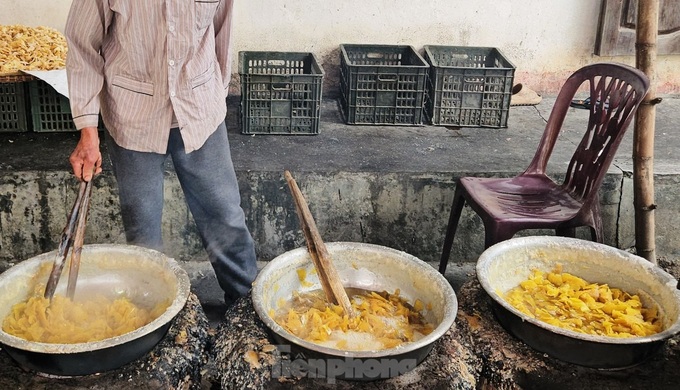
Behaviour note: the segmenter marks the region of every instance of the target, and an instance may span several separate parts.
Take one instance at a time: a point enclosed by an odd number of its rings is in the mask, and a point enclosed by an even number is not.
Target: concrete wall
[[[282,1],[260,0],[236,0],[235,50],[300,51],[314,52],[320,59],[327,71],[327,93],[333,94],[337,83],[338,45],[342,43],[355,43],[410,44],[418,49],[427,44],[499,47],[517,68],[516,80],[540,92],[547,93],[556,92],[568,74],[587,63],[613,60],[634,65],[634,57],[598,57],[593,54],[601,1],[587,0],[503,0],[491,1],[435,0],[410,1],[404,0],[353,0],[331,1],[305,0]],[[48,25],[63,30],[70,4],[69,0],[2,0],[0,24]],[[680,67],[680,56],[661,56],[658,60],[658,75],[659,93],[680,93],[680,73],[674,71]]]
[[[296,179],[309,204],[321,234],[326,241],[370,242],[402,250],[426,261],[438,261],[455,181],[450,173],[408,173],[354,172],[316,173],[310,172],[297,175]],[[54,249],[76,195],[77,184],[70,171],[46,172],[29,171],[0,174],[0,271],[14,263]],[[249,226],[256,242],[259,260],[267,261],[284,252],[305,245],[295,210],[280,172],[238,170],[243,205]],[[166,176],[163,232],[167,254],[181,260],[201,259],[205,257],[194,223],[188,211],[176,175],[169,171]],[[620,173],[608,174],[600,190],[606,244],[623,248],[633,246],[634,238],[632,203],[632,177]],[[85,242],[125,243],[115,184],[111,171],[106,171],[95,179]],[[674,199],[677,194],[677,176],[659,177],[657,184],[658,204],[667,212],[656,214],[660,232],[657,241],[658,255],[670,254],[678,246],[676,237],[663,235],[680,211]],[[483,227],[479,218],[466,207],[462,216],[451,257],[451,263],[475,261],[483,249]],[[588,238],[586,229],[578,229],[579,236]]]
[[[253,136],[236,134],[238,115],[233,98],[227,118],[231,147],[247,222],[255,239],[259,259],[265,261],[293,248],[305,246],[295,209],[283,176],[284,169],[292,171],[308,202],[322,236],[327,241],[369,242],[405,251],[427,261],[438,261],[457,178],[461,176],[510,177],[526,167],[552,105],[549,97],[537,107],[514,107],[507,129],[448,129],[441,127],[372,127],[343,125],[334,103],[323,104],[323,129],[315,137]],[[59,135],[26,133],[3,136],[0,145],[0,271],[12,263],[55,249],[78,187],[68,165],[67,157],[77,141],[77,134]],[[680,109],[680,99],[668,98],[658,107],[654,171],[656,211],[655,215],[657,256],[678,257],[680,245],[678,218],[680,211],[680,167],[677,163],[677,147],[680,137],[676,131]],[[624,249],[634,246],[632,133],[630,129],[600,189],[605,243]],[[202,260],[205,255],[176,177],[168,160],[166,172],[163,233],[167,254],[181,260]],[[85,243],[124,243],[116,184],[106,158],[104,172],[95,179]],[[467,207],[463,211],[450,262],[473,262],[482,251],[484,230],[480,219]],[[588,113],[573,109],[557,142],[548,170],[559,182],[578,140]],[[587,229],[579,229],[579,236],[586,238]],[[519,235],[547,233],[553,232],[523,232]]]

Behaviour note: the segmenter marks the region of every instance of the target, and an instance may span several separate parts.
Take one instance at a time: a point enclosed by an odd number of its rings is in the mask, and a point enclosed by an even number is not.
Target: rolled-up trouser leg
[[[177,129],[171,131],[168,151],[172,157],[176,172],[192,214],[220,285],[225,293],[225,300],[227,304],[248,292],[257,273],[256,258],[253,240],[246,225],[244,213],[240,205],[240,197],[238,184],[231,158],[226,128],[223,122],[200,149],[187,154],[184,150],[184,145]]]
[[[132,151],[118,146],[107,133],[107,144],[118,188],[122,220],[128,244],[141,246],[162,251],[163,247],[161,228],[163,205],[163,188],[164,170],[163,166],[167,156],[162,154]]]

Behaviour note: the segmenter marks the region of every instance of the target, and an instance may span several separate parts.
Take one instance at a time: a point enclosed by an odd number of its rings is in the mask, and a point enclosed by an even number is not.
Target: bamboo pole
[[[649,77],[651,84],[649,92],[638,109],[635,120],[633,161],[634,165],[634,196],[636,248],[637,254],[655,264],[657,263],[655,249],[655,211],[653,166],[655,119],[656,114],[655,105],[659,101],[656,97],[656,88],[655,84],[656,70],[657,44],[659,8],[659,0],[639,0],[636,33],[636,67],[642,71]]]

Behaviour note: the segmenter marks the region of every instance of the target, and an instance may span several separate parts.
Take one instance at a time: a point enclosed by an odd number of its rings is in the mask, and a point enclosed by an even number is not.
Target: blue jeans
[[[226,126],[223,122],[201,148],[188,154],[184,150],[184,145],[178,128],[171,130],[166,154],[131,151],[118,146],[107,133],[107,145],[118,187],[123,225],[128,243],[163,251],[161,228],[163,202],[164,162],[170,154],[180,184],[219,283],[225,294],[225,302],[229,304],[249,291],[257,273],[254,243],[245,222],[245,216],[240,204],[239,188],[231,158]]]

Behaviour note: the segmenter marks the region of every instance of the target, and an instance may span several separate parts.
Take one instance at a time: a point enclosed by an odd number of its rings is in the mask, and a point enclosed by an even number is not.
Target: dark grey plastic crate
[[[423,125],[424,102],[428,65],[412,46],[387,45],[341,44],[341,107],[346,123],[351,124],[412,125]]]
[[[9,82],[5,83],[0,83],[0,132],[24,132],[28,131],[28,109],[25,83],[21,82]]]
[[[34,132],[62,132],[77,131],[74,123],[72,117],[69,99],[59,93],[49,84],[41,80],[37,80],[28,82],[31,107],[32,124]]]
[[[241,82],[241,134],[270,134],[303,135],[318,134],[319,130],[320,111],[323,77],[324,73],[313,53],[277,52],[263,52],[245,51],[239,53],[239,71]]]
[[[507,126],[515,67],[497,48],[484,47],[448,46],[426,45],[424,49],[426,61],[430,64],[426,105],[431,124],[464,127],[480,127],[501,128]]]

